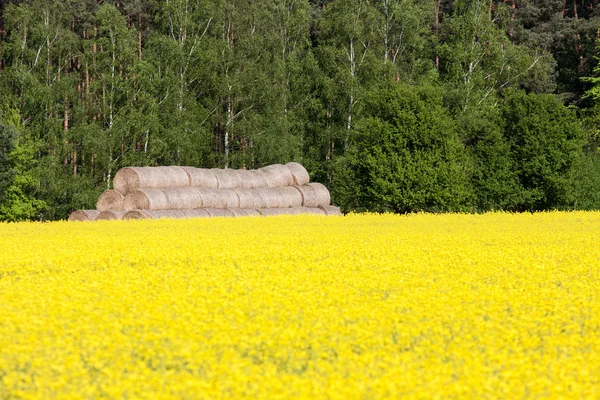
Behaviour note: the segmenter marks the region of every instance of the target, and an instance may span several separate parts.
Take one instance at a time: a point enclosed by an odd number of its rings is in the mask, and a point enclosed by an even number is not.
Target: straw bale
[[[291,187],[287,187],[291,189],[296,193],[291,193],[287,191],[285,187],[277,187],[273,188],[269,188],[264,190],[274,194],[272,196],[276,196],[277,202],[273,203],[273,207],[280,208],[286,208],[294,206],[295,200],[294,195],[299,192]],[[301,206],[301,196],[297,196],[300,201],[296,206]]]
[[[251,170],[239,169],[238,173],[241,179],[241,188],[254,188],[267,187],[267,183],[266,176],[262,171],[256,170]]]
[[[326,213],[327,216],[341,216],[343,215],[339,207],[334,206],[330,205],[320,205],[318,208],[322,210]]]
[[[294,183],[294,179],[292,174],[289,169],[285,166],[280,164],[273,164],[260,169],[264,175],[266,179],[267,187],[273,187],[292,186]]]
[[[316,207],[319,205],[317,200],[317,193],[314,187],[306,185],[303,186],[293,186],[293,188],[297,190],[301,194],[302,198],[302,207]]]
[[[282,196],[273,188],[258,188],[253,190],[262,198],[263,202],[263,207],[258,207],[256,203],[254,209],[264,208],[280,208],[286,206],[286,199],[282,198]]]
[[[101,212],[100,213],[97,217],[96,220],[122,220],[127,211],[119,210],[106,210]]]
[[[101,211],[112,210],[123,210],[124,196],[121,192],[114,190],[105,190],[100,196],[97,202],[96,206],[97,210]]]
[[[291,173],[293,177],[294,185],[298,185],[301,186],[307,184],[309,181],[309,175],[307,171],[301,164],[293,162],[285,164]]]
[[[320,215],[325,216],[326,215],[325,211],[319,208],[315,207],[294,207],[298,214],[309,214]]]
[[[226,209],[228,204],[228,203],[227,199],[223,196],[222,191],[223,190],[217,189],[208,189],[206,190],[211,190],[212,194],[211,193],[212,199],[212,206],[209,205],[210,201],[206,203],[203,207],[203,208],[207,208]]]
[[[203,209],[189,209],[187,210],[183,210],[184,214],[189,218],[207,218],[211,216]]]
[[[223,189],[242,188],[242,179],[240,175],[237,170],[229,169],[217,169],[215,168],[210,170],[215,174],[217,180],[219,189]]]
[[[165,166],[163,167],[128,167],[120,169],[115,175],[113,184],[114,189],[124,194],[126,194],[137,189],[146,188],[158,188],[181,187],[189,186],[190,180],[187,173],[182,167],[174,166]]]
[[[261,216],[261,215],[257,210],[253,209],[246,209],[246,215],[249,216]]]
[[[265,208],[256,210],[259,214],[263,216],[284,215],[297,215],[298,211],[296,209],[288,207],[280,207],[276,208]]]
[[[127,212],[126,212],[124,216],[123,215],[123,220],[138,219],[152,219],[152,211],[146,210],[131,210]]]
[[[239,198],[237,194],[234,190],[230,189],[219,189],[217,195],[218,196],[222,198],[226,205],[222,208],[230,209],[235,208],[239,208],[240,202]]]
[[[233,214],[234,217],[239,217],[246,216],[247,214],[247,209],[235,208],[233,208],[228,210],[229,211]]]
[[[124,207],[125,211],[136,210],[152,210],[169,209],[169,204],[168,199],[164,191],[159,189],[151,189],[140,189],[130,192],[125,196]]]
[[[316,196],[317,206],[322,205],[328,205],[331,203],[331,199],[329,191],[323,184],[315,182],[311,183],[309,183],[304,186],[312,187],[316,192]]]
[[[168,205],[168,209],[173,210],[179,210],[201,208],[203,207],[203,198],[198,188],[187,187],[185,188],[178,188],[162,189],[167,199]]]
[[[205,207],[205,211],[211,216],[209,217],[233,217],[234,215],[232,211],[227,209],[206,208]]]
[[[282,214],[291,215],[297,215],[302,214],[294,207],[286,207],[288,208],[280,209],[280,210]]]
[[[201,208],[215,208],[218,203],[223,203],[222,199],[218,196],[219,190],[210,188],[195,188],[197,192],[201,199]],[[225,208],[224,205],[220,208]]]
[[[188,218],[186,214],[183,210],[131,210],[126,213],[123,218],[124,220],[133,219],[151,219],[174,218]]]
[[[190,167],[182,167],[187,174],[190,182],[190,186],[198,188],[218,188],[218,183],[216,175],[209,169],[198,168]]]
[[[267,189],[265,188],[257,188],[252,190],[252,197],[253,195],[254,204],[253,209],[266,208],[266,202],[262,195],[260,193],[262,189]]]
[[[177,219],[184,218],[188,218],[184,210],[154,210],[156,211],[151,211],[152,218],[155,219],[170,218]]]
[[[69,221],[95,221],[100,213],[100,211],[94,210],[76,210],[71,213],[68,218]]]
[[[256,211],[262,216],[267,216],[280,215],[279,211],[278,213],[279,208],[263,208],[261,209],[257,209]]]
[[[287,186],[285,187],[277,188],[278,193],[281,193],[284,197],[286,201],[285,207],[297,207],[302,206],[303,200],[303,196],[295,187],[291,186]]]
[[[239,206],[238,207],[242,209],[252,209],[255,207],[254,204],[255,193],[253,189],[240,188],[236,189],[231,189],[236,193],[238,197],[239,203],[238,201]]]

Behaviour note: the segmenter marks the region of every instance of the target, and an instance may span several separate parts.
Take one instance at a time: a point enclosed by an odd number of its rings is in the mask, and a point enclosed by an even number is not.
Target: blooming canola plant
[[[600,212],[547,213],[536,214],[432,215],[349,215],[344,217],[280,216],[269,218],[232,218],[0,224],[0,398],[366,398],[519,398],[523,397],[600,398],[600,246]]]

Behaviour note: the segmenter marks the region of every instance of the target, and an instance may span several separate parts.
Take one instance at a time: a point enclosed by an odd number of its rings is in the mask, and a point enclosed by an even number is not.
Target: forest
[[[116,171],[125,166],[184,165],[208,168],[258,168],[268,164],[296,161],[307,167],[312,180],[324,183],[332,193],[333,202],[347,212],[462,212],[600,209],[600,69],[597,56],[600,33],[600,7],[595,0],[66,0],[0,1],[0,221],[64,219],[72,210],[93,208],[100,193],[110,187]]]

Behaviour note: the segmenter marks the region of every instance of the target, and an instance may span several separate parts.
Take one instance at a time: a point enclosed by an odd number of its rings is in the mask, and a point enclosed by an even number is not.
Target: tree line
[[[226,168],[256,168],[272,163],[298,161],[307,167],[312,179],[326,184],[343,211],[410,212],[576,209],[600,209],[599,73],[596,46],[600,33],[600,8],[595,0],[176,0],[17,0],[0,2],[0,220],[49,220],[65,218],[73,209],[92,208],[101,191],[111,187],[115,171],[124,166],[183,165]]]

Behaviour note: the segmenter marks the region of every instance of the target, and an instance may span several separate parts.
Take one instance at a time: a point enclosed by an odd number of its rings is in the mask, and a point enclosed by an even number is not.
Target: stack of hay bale
[[[97,210],[83,210],[75,211],[70,215],[69,220],[76,221],[87,221],[113,219],[139,219],[184,218],[227,216],[264,216],[284,214],[294,215],[299,214],[341,215],[340,208],[330,205],[330,193],[325,186],[319,183],[309,183],[309,176],[305,168],[296,162],[283,165],[277,164],[255,170],[209,169],[173,166],[165,167],[131,167],[120,169],[114,177],[114,189],[105,191],[100,197],[97,203]]]

